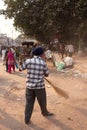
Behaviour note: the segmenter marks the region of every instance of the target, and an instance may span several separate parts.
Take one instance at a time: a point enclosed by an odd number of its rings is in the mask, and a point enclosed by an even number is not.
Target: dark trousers
[[[46,93],[45,88],[43,89],[28,89],[27,87],[26,92],[26,100],[25,113],[25,120],[30,120],[33,110],[34,107],[35,97],[37,97],[37,100],[39,104],[41,109],[41,113],[44,114],[47,112],[46,105],[47,104],[46,101]]]

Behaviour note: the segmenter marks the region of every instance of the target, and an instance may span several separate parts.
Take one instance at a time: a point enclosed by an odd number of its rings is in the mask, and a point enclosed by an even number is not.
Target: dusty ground
[[[3,66],[1,60],[0,63],[0,130],[87,130],[87,57],[83,58],[74,57],[76,61],[75,68],[68,70],[64,72],[59,72],[54,68],[52,63],[50,64],[51,63],[48,64],[50,71],[50,75],[48,79],[54,84],[58,87],[59,87],[66,91],[69,95],[69,99],[65,99],[65,98],[57,94],[51,86],[46,82],[47,98],[48,105],[48,110],[54,113],[55,115],[51,117],[46,118],[41,115],[39,106],[36,100],[35,104],[34,109],[31,120],[31,124],[27,125],[25,125],[24,120],[25,97],[25,84],[26,78],[25,80],[26,75],[26,71],[20,73],[17,69],[15,73],[10,74],[6,73]]]

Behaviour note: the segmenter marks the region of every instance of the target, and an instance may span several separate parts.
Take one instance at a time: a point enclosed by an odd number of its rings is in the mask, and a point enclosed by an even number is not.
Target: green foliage
[[[62,34],[64,39],[69,39],[73,38],[75,33],[76,33],[77,29],[81,23],[87,19],[87,0],[49,0],[3,0],[7,7],[6,10],[3,10],[3,14],[7,17],[10,18],[14,18],[14,26],[19,29],[27,35],[31,36],[35,36],[38,39],[45,42],[49,42],[52,39],[53,35],[57,33],[58,32]]]

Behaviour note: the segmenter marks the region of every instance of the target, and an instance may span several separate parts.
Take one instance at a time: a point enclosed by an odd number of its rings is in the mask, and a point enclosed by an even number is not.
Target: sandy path
[[[60,73],[56,71],[52,64],[49,64],[50,74],[49,78],[48,79],[57,86],[68,92],[69,96],[69,99],[67,100],[62,97],[56,93],[55,92],[53,88],[46,82],[47,97],[48,107],[49,111],[53,112],[55,115],[56,116],[46,118],[41,115],[39,106],[36,100],[35,104],[34,109],[31,120],[33,122],[28,126],[24,124],[24,117],[25,97],[25,84],[26,78],[25,80],[26,75],[26,71],[22,72],[19,72],[17,69],[15,73],[9,74],[5,72],[4,67],[1,62],[0,65],[0,130],[87,130],[87,79],[80,77],[82,76],[77,76],[73,75],[70,73]],[[84,66],[86,66],[87,64],[86,60],[84,58],[85,64]],[[80,60],[79,58],[79,62],[82,63],[82,59]]]

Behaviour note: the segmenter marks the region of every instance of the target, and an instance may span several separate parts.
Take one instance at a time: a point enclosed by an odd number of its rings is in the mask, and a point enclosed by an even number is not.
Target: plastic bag
[[[57,69],[57,70],[61,70],[65,68],[65,63],[64,62],[60,62],[59,64],[58,62]]]

